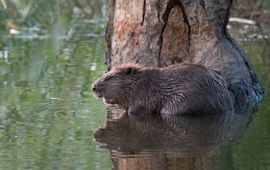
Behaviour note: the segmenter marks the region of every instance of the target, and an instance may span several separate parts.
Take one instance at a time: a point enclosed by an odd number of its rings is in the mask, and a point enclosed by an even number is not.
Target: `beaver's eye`
[[[126,68],[126,75],[131,75],[135,74],[135,69],[131,67],[127,67],[129,68]]]

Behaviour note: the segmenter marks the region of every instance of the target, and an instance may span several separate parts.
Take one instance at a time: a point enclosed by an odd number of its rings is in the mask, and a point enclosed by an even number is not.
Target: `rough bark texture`
[[[128,0],[111,0],[109,7],[109,18],[106,36],[108,50],[106,56],[108,69],[122,63],[128,62],[139,63],[150,66],[162,67],[181,62],[189,62],[202,64],[221,73],[226,80],[229,88],[234,94],[236,99],[236,103],[243,107],[249,100],[257,102],[261,100],[264,91],[254,71],[247,60],[246,55],[240,47],[236,43],[232,41],[227,32],[226,28],[228,21],[232,0]]]

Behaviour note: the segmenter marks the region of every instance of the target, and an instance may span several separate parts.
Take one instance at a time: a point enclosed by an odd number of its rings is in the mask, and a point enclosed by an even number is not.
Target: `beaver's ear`
[[[136,74],[137,71],[136,68],[132,67],[127,67],[126,70],[126,75],[132,75]]]

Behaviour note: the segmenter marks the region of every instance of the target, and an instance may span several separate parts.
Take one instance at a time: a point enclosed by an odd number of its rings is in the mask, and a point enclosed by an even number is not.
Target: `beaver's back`
[[[163,93],[162,102],[164,106],[161,112],[168,113],[173,113],[178,112],[185,113],[189,112],[202,113],[215,113],[220,114],[233,109],[232,97],[229,91],[226,86],[226,83],[220,75],[214,71],[208,69],[203,66],[191,64],[179,64],[175,65],[161,69],[164,78],[168,80],[165,85],[161,86]]]

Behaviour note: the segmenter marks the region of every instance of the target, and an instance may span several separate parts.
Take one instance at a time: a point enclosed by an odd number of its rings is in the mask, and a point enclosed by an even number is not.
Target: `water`
[[[98,169],[102,170],[111,169],[180,169],[221,169],[227,170],[270,169],[270,98],[266,95],[254,117],[249,111],[246,115],[238,115],[235,119],[234,125],[227,130],[226,123],[230,119],[211,117],[200,118],[156,117],[128,117],[121,115],[107,115],[107,111],[102,101],[95,99],[90,90],[91,83],[102,74],[106,68],[104,64],[105,48],[104,34],[105,24],[105,1],[52,1],[40,1],[5,1],[6,9],[0,8],[0,117],[0,169]],[[268,91],[270,91],[270,51],[269,47],[270,41],[262,40],[254,42],[244,42],[240,44],[247,50],[251,61]]]

